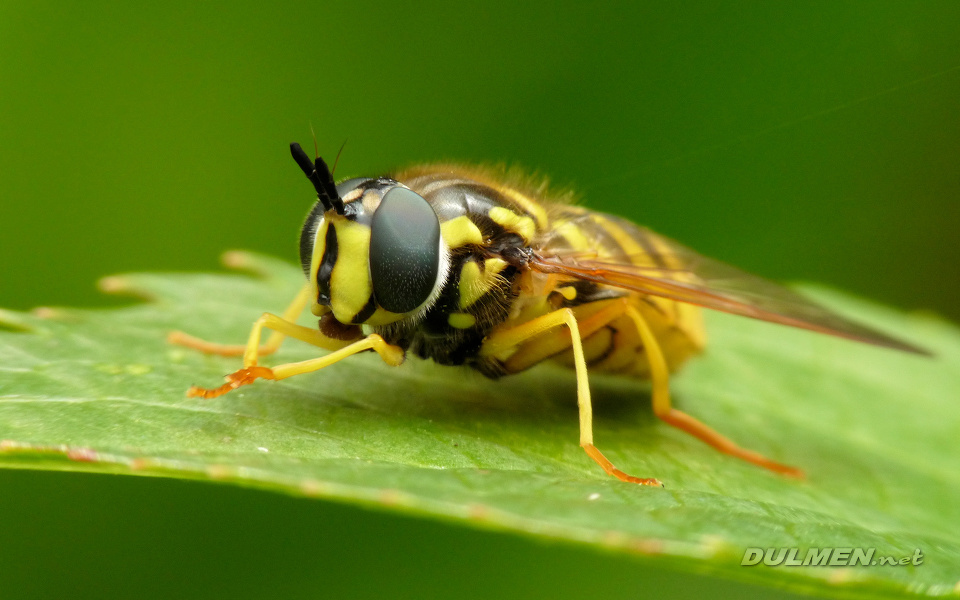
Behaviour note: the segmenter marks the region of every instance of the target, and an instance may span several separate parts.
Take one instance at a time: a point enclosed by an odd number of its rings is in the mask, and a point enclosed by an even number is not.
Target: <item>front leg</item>
[[[210,389],[193,386],[186,392],[189,397],[215,398],[254,381],[259,378],[277,380],[319,370],[355,354],[368,350],[375,350],[385,362],[392,366],[398,366],[404,361],[405,351],[400,347],[389,344],[376,334],[372,334],[352,343],[333,340],[344,347],[324,356],[295,363],[284,364],[271,368],[253,365],[247,366],[226,377],[227,383],[217,388]],[[263,317],[270,317],[264,326],[274,327],[283,324],[289,327],[302,329],[316,334],[317,339],[331,340],[321,334],[291,323],[282,322],[279,317],[267,314]],[[313,343],[313,341],[298,336],[299,330],[287,330],[288,335]]]

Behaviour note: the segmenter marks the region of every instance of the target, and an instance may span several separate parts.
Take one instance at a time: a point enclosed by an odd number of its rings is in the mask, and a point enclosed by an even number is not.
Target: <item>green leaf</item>
[[[373,354],[358,355],[323,371],[278,382],[259,382],[212,401],[186,397],[189,384],[212,386],[239,366],[239,359],[205,356],[164,342],[174,328],[215,341],[243,342],[252,321],[264,311],[280,312],[298,288],[302,276],[294,266],[254,254],[230,253],[230,262],[254,274],[135,274],[106,278],[103,288],[148,300],[119,310],[40,309],[31,314],[0,312],[0,321],[11,330],[0,334],[0,466],[206,479],[407,512],[642,555],[669,568],[703,572],[803,591],[850,595],[955,594],[960,576],[960,450],[960,332],[953,326],[926,315],[905,315],[827,290],[807,289],[832,308],[934,351],[934,359],[914,356],[716,313],[707,315],[712,344],[671,383],[677,405],[748,447],[808,471],[807,481],[788,480],[721,454],[653,418],[645,383],[614,377],[593,376],[596,444],[620,467],[635,475],[661,478],[665,489],[632,486],[605,476],[579,447],[574,375],[551,364],[494,383],[471,371],[411,360],[399,368],[387,367]],[[746,548],[811,548],[875,548],[875,557],[924,555],[922,565],[852,567],[740,566]],[[315,357],[317,350],[292,340],[266,365]]]

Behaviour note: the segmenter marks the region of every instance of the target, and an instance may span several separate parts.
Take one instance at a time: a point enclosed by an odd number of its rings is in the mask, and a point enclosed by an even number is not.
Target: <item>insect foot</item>
[[[268,379],[277,379],[270,368],[257,366],[253,366],[241,369],[225,377],[227,383],[217,388],[211,389],[193,386],[185,393],[189,397],[198,397],[206,399],[210,399],[218,397],[240,387],[251,383],[259,378]]]

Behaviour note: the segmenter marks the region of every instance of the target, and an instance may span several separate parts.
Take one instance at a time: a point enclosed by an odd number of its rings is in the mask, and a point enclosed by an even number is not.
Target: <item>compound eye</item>
[[[395,187],[386,192],[373,215],[371,226],[370,266],[374,295],[378,305],[388,311],[399,314],[404,314],[412,311],[424,303],[430,296],[436,284],[440,261],[440,226],[436,214],[425,199],[407,188]]]

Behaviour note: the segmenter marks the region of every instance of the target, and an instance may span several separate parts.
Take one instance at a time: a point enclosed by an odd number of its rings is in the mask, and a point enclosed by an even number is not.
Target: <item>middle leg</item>
[[[594,446],[592,420],[592,406],[588,380],[587,366],[583,351],[580,328],[573,310],[569,308],[562,308],[522,324],[495,332],[486,339],[480,353],[486,356],[501,356],[512,353],[522,358],[526,349],[534,353],[534,348],[524,348],[524,342],[536,343],[536,351],[545,353],[545,357],[572,348],[577,379],[580,432],[580,444],[589,457],[595,461],[605,472],[625,482],[662,487],[662,482],[653,478],[640,478],[629,475],[618,469]],[[617,300],[583,321],[585,335],[589,335],[623,314],[626,304]],[[565,324],[569,332],[551,331]]]

